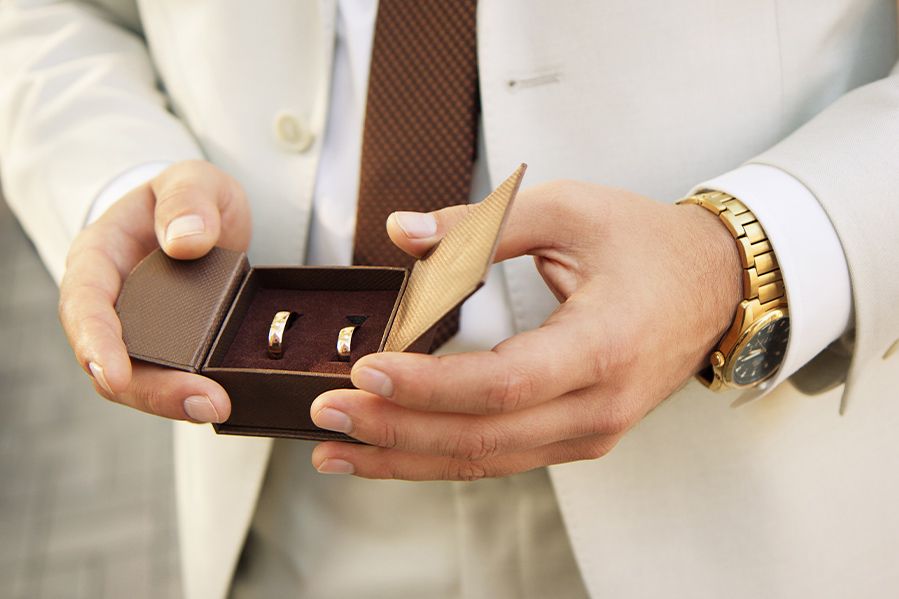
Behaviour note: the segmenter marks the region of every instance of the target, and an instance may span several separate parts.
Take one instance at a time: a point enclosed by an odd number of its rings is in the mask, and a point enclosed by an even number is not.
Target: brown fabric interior
[[[213,350],[209,366],[232,368],[269,369],[338,374],[348,374],[354,362],[366,354],[378,351],[398,298],[405,276],[403,271],[379,271],[348,269],[297,269],[254,269],[226,323],[218,345],[229,344],[227,348],[218,347]],[[267,337],[273,316],[280,310],[289,310],[301,314],[285,332],[282,359],[272,359],[267,352]],[[364,323],[357,328],[352,339],[352,353],[350,362],[339,361],[335,347],[340,328],[351,325],[348,316],[366,316]]]

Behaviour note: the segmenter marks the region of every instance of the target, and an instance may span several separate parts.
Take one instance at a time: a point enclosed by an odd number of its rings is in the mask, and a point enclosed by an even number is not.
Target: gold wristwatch
[[[789,334],[789,318],[784,286],[778,263],[764,230],[751,211],[736,198],[722,192],[705,192],[680,200],[677,204],[696,204],[717,215],[736,241],[743,268],[743,299],[739,305],[733,323],[718,343],[716,350],[711,353],[708,366],[698,373],[697,377],[712,390],[752,387],[773,376],[783,361]]]

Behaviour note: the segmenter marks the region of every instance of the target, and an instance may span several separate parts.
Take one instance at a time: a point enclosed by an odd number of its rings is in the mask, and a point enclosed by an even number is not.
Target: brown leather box
[[[320,429],[312,423],[308,408],[319,394],[334,388],[351,388],[350,373],[353,363],[364,355],[381,351],[422,351],[429,347],[434,325],[482,285],[493,259],[499,236],[524,173],[524,164],[458,223],[430,253],[415,264],[412,270],[390,267],[251,267],[243,253],[217,248],[199,260],[177,261],[157,250],[142,261],[126,279],[115,307],[123,326],[123,338],[132,358],[201,374],[219,382],[231,397],[232,413],[227,422],[213,426],[218,433],[309,439],[352,440],[344,435]],[[267,352],[268,329],[275,313],[286,309],[301,314],[285,333],[283,358],[272,359]],[[339,329],[350,324],[348,317],[367,317],[353,334],[351,361],[338,361],[336,346]]]

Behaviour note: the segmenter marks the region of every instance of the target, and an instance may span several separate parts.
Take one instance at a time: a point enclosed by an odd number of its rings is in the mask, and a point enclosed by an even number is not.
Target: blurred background
[[[171,426],[165,420],[136,413],[97,397],[69,349],[56,315],[57,289],[4,201],[0,198],[0,599],[37,598],[176,598],[181,596],[174,505]]]

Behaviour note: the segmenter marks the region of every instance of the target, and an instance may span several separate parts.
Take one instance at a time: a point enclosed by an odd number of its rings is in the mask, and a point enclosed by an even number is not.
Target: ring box
[[[409,270],[395,267],[251,267],[244,253],[217,248],[197,260],[174,260],[157,249],[139,263],[125,281],[115,307],[122,325],[123,339],[131,358],[202,375],[217,381],[229,394],[233,410],[227,422],[213,425],[217,433],[322,440],[354,440],[347,436],[315,427],[309,414],[310,405],[319,394],[332,389],[353,387],[349,377],[353,364],[364,355],[384,351],[428,351],[436,324],[484,284],[500,236],[526,167],[523,163],[513,174],[445,234],[444,238]],[[283,357],[275,360],[268,355],[267,338],[273,315],[284,309],[301,314],[284,334]],[[366,315],[364,323],[353,333],[351,361],[339,361],[335,347],[339,330],[348,324],[347,315]]]

